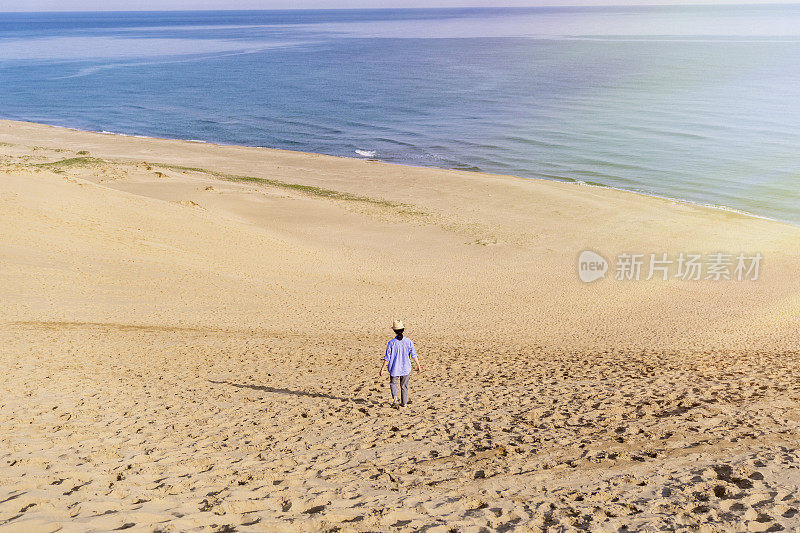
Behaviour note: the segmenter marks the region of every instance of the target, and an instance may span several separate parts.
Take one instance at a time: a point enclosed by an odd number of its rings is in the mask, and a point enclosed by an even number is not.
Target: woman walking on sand
[[[412,368],[411,363],[412,358],[417,365],[417,371],[421,373],[421,368],[418,355],[411,339],[404,337],[404,326],[401,320],[394,320],[392,327],[396,336],[388,342],[379,375],[381,377],[387,365],[390,377],[390,386],[392,397],[392,408],[403,408],[410,403],[408,399],[408,387]]]

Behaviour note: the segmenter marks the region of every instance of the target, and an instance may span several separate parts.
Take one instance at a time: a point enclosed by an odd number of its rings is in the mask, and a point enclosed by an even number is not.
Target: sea
[[[0,13],[0,117],[93,131],[287,149],[406,164],[586,183],[725,207],[800,225],[800,5],[708,5],[704,6],[226,11],[63,13]]]

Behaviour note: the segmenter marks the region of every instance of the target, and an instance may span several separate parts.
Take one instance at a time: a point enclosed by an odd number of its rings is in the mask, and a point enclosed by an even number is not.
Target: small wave
[[[139,138],[152,138],[152,137],[144,135],[129,133],[122,133],[105,130],[95,131],[95,133],[106,135],[111,135],[128,137]]]
[[[192,139],[187,139],[188,142],[199,143],[206,143],[208,142],[204,140]]]
[[[365,150],[357,149],[356,148],[355,153],[364,157],[368,157],[369,158],[375,157],[376,153],[376,151],[372,150]]]
[[[153,138],[146,135],[135,134],[129,133],[122,133],[105,130],[101,130],[99,131],[95,131],[93,132],[105,135],[111,135],[128,137],[137,138]],[[81,129],[77,131],[82,131]]]
[[[380,137],[375,140],[385,143],[389,143],[401,146],[408,147],[414,147],[414,145],[410,143],[405,142],[394,139]]]
[[[464,164],[459,163],[452,167],[454,171],[455,170],[474,172],[483,172],[483,170],[479,167],[474,165]]]

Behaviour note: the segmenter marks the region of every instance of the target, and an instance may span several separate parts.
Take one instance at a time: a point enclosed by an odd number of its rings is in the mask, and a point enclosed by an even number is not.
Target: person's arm
[[[387,347],[385,353],[380,371],[379,372],[379,377],[381,377],[384,369],[386,368],[389,360],[389,355],[390,351],[389,348],[390,344],[387,343]]]
[[[420,359],[415,349],[415,347],[412,340],[411,345],[411,349],[410,356],[412,360],[416,363],[417,369],[418,372],[422,372],[420,363]]]

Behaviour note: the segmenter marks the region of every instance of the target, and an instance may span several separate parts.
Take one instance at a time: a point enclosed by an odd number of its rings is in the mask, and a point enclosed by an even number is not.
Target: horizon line
[[[696,7],[757,6],[761,7],[774,6],[800,6],[800,0],[794,0],[787,2],[767,1],[763,2],[746,0],[742,1],[687,3],[654,3],[610,4],[579,4],[573,3],[518,6],[447,6],[435,7],[341,8],[285,8],[263,9],[215,9],[211,8],[150,10],[146,9],[136,10],[80,10],[0,11],[0,15],[7,14],[28,14],[109,13],[172,13],[195,12],[270,12],[303,11],[408,11],[455,10],[463,9],[478,10],[511,9],[586,8],[618,8],[667,7]]]

